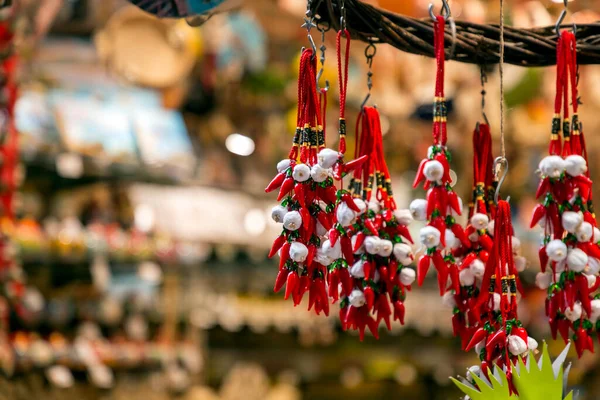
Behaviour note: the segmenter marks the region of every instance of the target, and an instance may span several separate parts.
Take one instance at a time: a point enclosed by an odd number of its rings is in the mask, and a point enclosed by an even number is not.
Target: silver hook
[[[558,37],[559,35],[560,37],[560,27],[565,18],[568,11],[568,0],[563,0],[563,2],[564,8],[559,16],[555,25],[555,31]],[[573,34],[575,34],[576,36],[577,30],[577,26],[575,22],[573,22]]]
[[[485,98],[486,94],[485,85],[488,81],[486,72],[485,71],[483,66],[480,66],[480,70],[481,90],[481,108],[482,118],[483,118],[486,125],[490,126],[490,124],[487,116],[485,111],[485,107],[486,103]]]
[[[360,112],[362,113],[367,103],[371,96],[371,90],[373,85],[372,78],[373,74],[372,71],[372,67],[373,59],[377,52],[377,49],[371,38],[369,39],[369,43],[364,52],[366,59],[367,64],[369,68],[367,75],[367,82],[368,92],[360,107]]]
[[[504,156],[500,156],[495,159],[494,164],[493,170],[496,182],[497,181],[497,185],[494,196],[494,200],[495,204],[498,204],[500,190],[507,176],[509,170],[509,166],[508,161]],[[507,201],[511,200],[508,196]]]
[[[325,41],[325,33],[330,30],[331,26],[328,21],[326,27],[327,28],[323,27],[323,22],[318,20],[317,25],[318,32],[321,32],[321,41],[322,43],[320,49],[321,53],[320,57],[320,61],[321,67],[317,74],[316,81],[316,86],[318,91],[322,90],[326,92],[330,89],[330,83],[327,79],[325,82],[325,87],[321,89],[319,82],[324,72],[325,60],[326,60],[325,55],[326,48]]]
[[[452,16],[451,14],[451,10],[449,4],[447,0],[442,0],[442,7],[440,13],[444,18],[447,21]],[[428,8],[430,17],[433,21],[434,21],[438,20],[434,14],[433,10],[434,4],[430,3]]]
[[[304,22],[300,27],[307,29],[307,36],[312,48],[313,53],[312,57],[316,57],[317,48],[311,34],[311,29],[318,27],[314,22],[314,17],[312,13],[311,4],[312,0],[307,0],[307,10],[304,18]]]

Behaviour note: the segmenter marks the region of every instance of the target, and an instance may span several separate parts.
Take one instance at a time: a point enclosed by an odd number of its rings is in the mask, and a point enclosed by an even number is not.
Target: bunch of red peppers
[[[415,188],[422,184],[427,193],[427,198],[413,201],[410,207],[412,215],[416,220],[427,221],[427,226],[420,230],[420,242],[426,249],[426,253],[419,258],[417,275],[419,286],[423,283],[428,270],[432,264],[437,271],[437,275],[440,295],[444,294],[448,288],[449,283],[456,292],[460,292],[460,284],[458,267],[452,251],[460,245],[470,246],[469,240],[462,227],[456,222],[455,217],[462,214],[462,201],[453,190],[450,169],[451,154],[446,146],[447,138],[447,110],[444,94],[444,66],[445,62],[444,45],[445,18],[439,16],[434,25],[434,44],[437,66],[437,72],[433,116],[433,135],[434,143],[429,149],[427,157],[421,162],[413,184]]]
[[[390,174],[384,158],[383,143],[379,113],[376,107],[364,107],[357,123],[357,132],[360,124],[360,145],[357,149],[357,157],[368,157],[368,161],[360,168],[356,170],[350,183],[350,190],[361,211],[357,213],[349,211],[337,214],[337,223],[344,227],[352,242],[354,258],[349,270],[352,281],[352,289],[350,293],[342,290],[345,296],[340,302],[340,319],[344,329],[358,329],[362,341],[366,327],[377,337],[379,324],[384,321],[387,329],[391,331],[391,320],[397,320],[404,324],[405,308],[404,303],[405,297],[416,277],[415,271],[408,266],[413,263],[412,240],[407,227],[413,220],[409,210],[397,210],[393,195]]]
[[[592,204],[592,182],[589,177],[584,136],[578,116],[576,41],[573,32],[563,31],[557,44],[557,75],[555,107],[549,153],[540,163],[541,180],[536,195],[541,202],[534,210],[531,227],[538,225],[543,229],[543,241],[539,251],[541,271],[536,278],[537,285],[548,292],[546,303],[546,312],[554,339],[559,334],[566,342],[572,337],[579,357],[586,350],[594,351],[592,334],[599,331],[600,301],[594,295],[600,285],[600,280],[597,279],[600,268],[600,233],[597,226]],[[572,106],[573,116],[569,118],[570,102]]]

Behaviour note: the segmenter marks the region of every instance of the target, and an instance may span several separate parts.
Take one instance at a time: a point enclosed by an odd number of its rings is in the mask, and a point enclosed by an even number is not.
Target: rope
[[[501,149],[501,154],[502,158],[506,159],[505,138],[505,127],[504,92],[504,71],[505,49],[505,43],[504,8],[504,0],[500,0],[500,61],[499,65],[500,81],[500,127]]]

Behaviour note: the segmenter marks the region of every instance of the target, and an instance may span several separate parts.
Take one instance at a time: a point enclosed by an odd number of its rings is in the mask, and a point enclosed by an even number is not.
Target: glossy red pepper
[[[348,309],[353,307],[347,307],[340,307],[339,312],[339,317],[341,325],[343,331],[346,331],[347,329],[347,321]]]
[[[447,215],[448,205],[448,193],[445,188],[440,188],[439,193],[439,210],[441,217],[445,217]]]
[[[367,260],[365,260],[363,264],[364,279],[366,280],[370,279],[372,274],[374,271],[373,265],[371,261]]]
[[[391,313],[390,304],[389,306],[388,300],[386,296],[382,295],[378,297],[377,304],[377,322],[378,324],[383,320],[385,323],[388,330],[391,330],[391,323],[390,319]]]
[[[375,236],[379,236],[378,231],[374,223],[371,219],[367,218],[364,220],[364,224],[371,234]]]
[[[549,323],[551,331],[551,335],[554,341],[555,340],[557,339],[558,325],[558,319],[554,318],[549,318]]]
[[[530,224],[530,228],[534,228],[539,222],[546,214],[546,207],[541,204],[538,204],[534,209],[534,210]]]
[[[453,209],[457,214],[457,215],[461,215],[460,203],[459,203],[457,194],[453,191],[452,191],[448,193],[448,204],[452,210]]]
[[[481,250],[478,255],[482,262],[486,263],[488,261],[489,257],[489,252],[485,250]]]
[[[393,303],[394,311],[394,320],[398,320],[402,325],[404,325],[405,313],[405,307],[403,303],[399,300],[398,300]]]
[[[375,295],[374,291],[370,286],[366,286],[363,290],[363,291],[368,309],[371,310],[373,307],[375,300]]]
[[[357,232],[355,236],[356,238],[355,243],[353,247],[353,250],[355,253],[359,251],[360,248],[363,244],[366,237],[366,235],[362,232]]]
[[[453,314],[452,319],[453,336],[457,337],[458,336],[462,336],[463,325],[461,321],[461,317],[460,314],[457,313]],[[463,350],[466,350],[465,346],[462,346]]]
[[[278,273],[275,281],[274,290],[275,293],[279,292],[283,287],[286,283],[289,273],[290,272],[286,269],[280,269]]]
[[[429,225],[435,228],[441,233],[440,236],[440,243],[444,248],[446,245],[445,234],[446,226],[444,218],[440,217],[436,217],[431,220],[431,221]]]
[[[293,271],[288,274],[286,281],[287,281],[285,293],[284,298],[286,300],[288,299],[290,295],[296,291],[299,281],[299,277],[297,273],[298,272]]]
[[[330,219],[328,218],[328,214],[322,211],[321,211],[317,213],[317,219],[321,224],[325,230],[328,230],[332,228],[332,224]]]
[[[414,244],[414,242],[412,238],[409,230],[408,227],[407,227],[403,225],[397,225],[396,228],[397,233],[401,236],[407,240],[412,244]]]
[[[439,187],[435,187],[428,193],[427,198],[427,216],[430,217],[436,209],[439,209],[439,193],[440,189]]]
[[[328,277],[328,296],[332,298],[332,302],[335,303],[339,298],[339,287],[340,281],[339,270],[336,268],[329,272]]]
[[[491,237],[486,233],[480,233],[479,238],[479,242],[482,247],[487,251],[489,252],[492,250],[493,246],[493,241]]]
[[[437,251],[432,254],[432,260],[438,274],[438,283],[440,291],[440,296],[443,296],[446,290],[448,278],[449,271],[447,265],[439,251]]]
[[[284,171],[285,172],[278,173],[268,185],[265,189],[265,192],[268,193],[277,189],[281,186],[286,177],[286,172]]]
[[[434,159],[442,164],[444,171],[442,179],[443,184],[450,183],[451,179],[450,174],[450,167],[447,159],[444,153],[437,153],[434,157]]]
[[[354,160],[344,163],[342,167],[342,177],[362,166],[367,160],[368,159],[368,155],[364,155]]]
[[[450,230],[454,233],[455,237],[461,242],[462,246],[463,246],[467,249],[471,247],[471,243],[462,227],[458,224],[455,223],[450,226]]]
[[[327,292],[324,280],[321,278],[317,278],[314,282],[317,288],[318,301],[324,314],[329,317],[329,304]]]
[[[345,202],[350,209],[356,212],[360,212],[361,211],[354,201],[350,193],[348,192],[344,192],[341,196],[341,200]]]
[[[302,208],[306,208],[305,187],[303,183],[296,183],[294,187],[294,191],[296,202],[297,200],[300,204]]]
[[[279,235],[274,241],[268,256],[268,258],[272,258],[282,247],[285,244],[286,240],[286,235],[284,234]]]
[[[381,281],[385,283],[387,286],[391,286],[389,284],[389,279],[388,268],[384,265],[383,265],[379,268],[378,273],[379,271]]]
[[[422,255],[419,260],[417,269],[418,285],[422,286],[426,276],[431,263],[431,257],[428,255]]]
[[[549,258],[546,251],[546,247],[543,245],[539,248],[538,252],[538,256],[540,264],[541,270],[543,272],[545,272],[549,261]]]
[[[370,331],[375,338],[375,339],[379,339],[378,328],[378,323],[371,316],[367,315],[366,318],[366,323]]]
[[[425,164],[430,160],[428,159],[423,159],[419,165],[417,173],[413,182],[413,188],[417,188],[421,182],[425,180],[424,170]]]
[[[354,255],[350,238],[344,235],[340,237],[342,253],[346,262],[351,266],[354,262]]]
[[[590,293],[588,285],[588,279],[582,274],[578,274],[575,278],[575,284],[577,289],[578,295],[577,297],[581,302],[582,307],[588,315],[592,315],[591,304]]]
[[[569,332],[571,324],[569,320],[563,319],[558,319],[557,323],[558,331],[566,344],[568,343],[569,339]]]
[[[395,284],[398,280],[398,262],[392,259],[389,263],[388,274],[390,283]]]
[[[354,285],[352,277],[351,277],[347,268],[343,268],[339,270],[339,272],[340,280],[342,284],[342,289],[345,296],[349,296],[351,293],[354,287]]]
[[[488,333],[484,328],[479,328],[473,335],[469,343],[464,350],[466,351],[470,351],[472,349],[479,343],[487,337]]]
[[[536,198],[539,198],[547,193],[550,188],[550,183],[549,178],[545,178],[540,181],[540,182],[536,191]]]
[[[293,178],[291,177],[287,177],[283,182],[280,189],[277,199],[277,201],[281,201],[294,187],[295,182]]]
[[[469,267],[477,258],[477,254],[475,253],[470,253],[464,257],[461,262],[460,270],[463,270]]]
[[[279,270],[283,269],[287,261],[290,259],[289,252],[291,245],[291,243],[287,242],[285,242],[283,246],[282,245],[280,255]]]
[[[331,246],[334,246],[337,242],[338,239],[340,235],[340,233],[338,229],[336,229],[338,225],[337,223],[333,228],[329,230],[328,235],[329,240],[331,244]]]
[[[498,346],[503,348],[506,344],[506,333],[504,330],[500,330],[487,337],[486,346],[485,345],[487,355],[493,354],[495,349]]]

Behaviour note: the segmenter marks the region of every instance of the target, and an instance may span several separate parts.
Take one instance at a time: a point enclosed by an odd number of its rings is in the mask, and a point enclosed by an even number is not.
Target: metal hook
[[[330,83],[327,79],[325,82],[325,87],[321,89],[319,82],[324,72],[326,46],[325,45],[325,33],[330,30],[331,26],[328,21],[326,24],[326,27],[323,27],[324,21],[317,21],[317,28],[321,34],[321,41],[322,43],[320,48],[321,54],[320,59],[321,67],[317,74],[316,81],[316,86],[318,91],[323,91],[327,92],[330,88]]]
[[[564,8],[559,16],[555,25],[555,31],[558,37],[559,35],[560,37],[560,27],[565,18],[568,11],[568,0],[563,0],[563,2]],[[576,35],[577,31],[577,26],[575,22],[573,22],[573,34]]]
[[[446,20],[447,20],[452,17],[451,13],[451,10],[449,4],[447,0],[442,0],[442,7],[440,13],[444,18]],[[430,17],[433,21],[434,21],[438,20],[434,14],[433,10],[434,4],[430,3],[428,8]]]
[[[372,72],[372,67],[373,59],[377,52],[377,49],[372,39],[367,40],[369,43],[364,52],[369,70],[367,74],[367,82],[368,92],[366,96],[361,105],[360,110],[361,114],[363,112],[366,105],[371,96],[371,90],[373,85],[372,80],[373,73]]]
[[[482,117],[486,125],[490,126],[490,124],[487,116],[485,110],[485,105],[486,103],[485,98],[486,94],[485,85],[488,81],[486,72],[485,71],[483,66],[480,66],[481,93],[482,98],[481,101],[481,109]]]
[[[509,168],[508,160],[503,156],[495,158],[493,170],[496,182],[497,181],[497,185],[494,196],[494,201],[497,205],[499,198],[500,190],[507,176]],[[507,201],[511,200],[508,196]],[[501,171],[503,173],[500,175]]]

